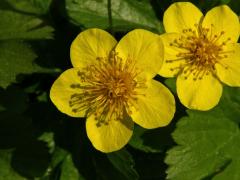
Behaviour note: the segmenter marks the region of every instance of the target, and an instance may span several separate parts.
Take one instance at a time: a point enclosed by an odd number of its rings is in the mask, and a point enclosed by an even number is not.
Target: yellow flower
[[[222,82],[230,86],[240,86],[240,46],[237,42],[239,35],[240,29],[238,16],[226,5],[219,6],[212,9],[204,16],[200,10],[192,4],[188,2],[179,2],[171,5],[164,14],[163,22],[166,32],[165,34],[161,35],[165,50],[163,65],[159,73],[159,74],[165,77],[172,77],[177,76],[177,93],[182,104],[191,109],[204,110],[209,110],[219,103],[222,92]]]
[[[175,110],[175,103],[174,98],[168,89],[159,82],[152,79],[158,72],[161,66],[163,58],[163,46],[159,36],[145,30],[135,30],[130,32],[122,38],[119,43],[108,33],[99,29],[89,29],[79,34],[73,42],[71,46],[70,54],[72,63],[74,68],[69,69],[62,73],[59,78],[55,81],[51,88],[50,97],[52,101],[60,111],[74,117],[87,117],[86,126],[87,134],[93,145],[97,149],[103,152],[110,152],[118,150],[124,146],[129,140],[132,134],[134,122],[145,128],[155,128],[165,126],[170,122],[173,117]]]

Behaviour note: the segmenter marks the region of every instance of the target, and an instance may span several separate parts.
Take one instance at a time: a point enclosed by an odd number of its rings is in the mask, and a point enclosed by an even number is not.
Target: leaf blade
[[[227,164],[230,159],[231,163],[227,167],[231,166],[233,162],[237,161],[238,163],[239,158],[234,155],[235,154],[226,147],[233,146],[232,149],[239,150],[236,152],[240,153],[240,149],[236,147],[240,145],[232,142],[234,138],[239,138],[240,135],[238,125],[225,117],[220,117],[213,114],[202,113],[202,112],[191,111],[189,114],[189,117],[185,117],[180,120],[177,125],[177,128],[173,134],[174,139],[178,145],[169,151],[165,161],[170,166],[167,172],[169,179],[184,179],[188,180],[193,179],[201,179],[209,176],[216,173],[220,173],[219,170]],[[221,173],[226,174],[224,168]]]

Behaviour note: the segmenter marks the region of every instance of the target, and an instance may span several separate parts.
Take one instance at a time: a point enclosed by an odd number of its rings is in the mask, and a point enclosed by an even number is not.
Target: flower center
[[[229,68],[220,62],[221,60],[228,57],[227,53],[231,53],[231,51],[225,51],[224,49],[226,45],[231,40],[230,38],[224,39],[223,35],[226,33],[222,31],[218,34],[213,34],[212,30],[213,26],[212,24],[210,28],[204,28],[201,23],[199,24],[195,24],[196,30],[190,28],[188,29],[184,29],[182,34],[179,39],[175,39],[174,41],[170,43],[170,46],[176,47],[179,49],[179,53],[176,55],[177,59],[169,60],[165,61],[168,63],[173,63],[179,61],[183,61],[176,68],[172,68],[169,70],[173,71],[178,70],[178,73],[183,73],[186,80],[192,73],[193,77],[193,80],[201,80],[205,75],[209,75],[210,73],[215,74],[216,70],[215,68],[215,64],[218,63],[226,68]]]
[[[97,122],[97,126],[101,126],[103,124],[108,124],[110,120],[122,120],[124,117],[124,113],[131,114],[131,108],[135,106],[139,95],[144,95],[140,93],[142,89],[146,88],[145,80],[139,77],[140,71],[135,65],[134,61],[129,58],[124,62],[122,58],[119,57],[117,53],[113,51],[108,58],[104,57],[100,57],[96,58],[96,63],[88,66],[81,71],[78,71],[78,75],[81,81],[81,84],[72,84],[71,87],[72,89],[79,88],[79,93],[73,93],[70,99],[69,104],[73,112],[77,112],[79,111],[86,110],[87,116],[94,115]]]

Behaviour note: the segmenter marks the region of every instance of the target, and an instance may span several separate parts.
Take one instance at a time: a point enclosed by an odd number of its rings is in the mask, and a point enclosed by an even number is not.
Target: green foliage
[[[207,112],[192,111],[188,110],[188,117],[185,117],[179,120],[176,129],[173,134],[173,138],[178,145],[169,151],[165,161],[171,167],[167,170],[168,178],[171,179],[182,179],[187,180],[202,179],[206,178],[207,179],[221,180],[230,179],[236,180],[240,178],[240,174],[238,170],[240,166],[240,161],[239,157],[240,151],[240,133],[239,129],[240,115],[240,93],[239,88],[233,88],[225,86],[223,92],[219,105]],[[177,80],[172,79],[164,81],[172,91],[176,93],[175,81]]]
[[[166,161],[170,166],[167,172],[170,179],[183,179],[187,180],[202,179],[207,177],[211,177],[214,179],[228,179],[236,180],[240,178],[240,174],[238,170],[240,166],[240,161],[239,157],[240,151],[240,134],[238,125],[227,118],[216,113],[211,115],[200,112],[189,111],[189,117],[182,118],[178,123],[176,131],[173,134],[174,139],[178,144],[178,146],[170,150],[166,159]]]
[[[171,124],[165,128],[159,128],[152,130],[148,130],[136,125],[134,129],[134,133],[129,143],[131,146],[137,149],[149,153],[147,152],[156,153],[162,152],[167,148],[165,147],[170,147],[173,143],[170,134],[172,131],[174,127],[172,126],[175,124]]]
[[[19,74],[28,74],[36,72],[44,72],[44,69],[39,66],[32,61],[38,57],[31,48],[29,44],[22,42],[23,39],[33,40],[42,39],[47,39],[52,38],[52,33],[53,29],[48,26],[42,26],[43,21],[40,19],[33,16],[23,14],[12,11],[6,10],[0,10],[0,15],[1,19],[0,24],[0,59],[1,67],[5,67],[0,69],[0,74],[1,78],[0,81],[0,86],[6,88],[10,84],[16,81],[16,76]]]
[[[153,30],[158,32],[162,32],[162,28],[159,22],[154,13],[149,1],[125,0],[119,1],[112,1],[112,10],[113,24],[113,28],[118,31],[124,31],[135,28],[145,28]],[[66,0],[66,6],[68,14],[71,19],[71,21],[77,25],[82,25],[87,28],[96,27],[105,29],[109,27],[108,21],[108,17],[107,0],[95,0],[91,1],[85,0]]]
[[[165,83],[168,88],[172,91],[176,98],[177,111],[171,124],[166,127],[150,130],[135,125],[133,135],[128,145],[120,151],[107,154],[102,153],[94,149],[89,141],[85,131],[85,119],[71,118],[59,112],[49,100],[49,90],[52,84],[62,71],[72,67],[69,60],[69,48],[73,39],[84,29],[95,27],[110,30],[107,4],[108,0],[0,0],[0,7],[0,180],[89,180],[93,179],[104,180],[132,180],[136,179],[145,180],[159,179],[200,180],[240,180],[240,136],[239,132],[240,114],[240,88],[224,87],[222,98],[217,106],[208,112],[190,111],[183,107],[177,97],[176,86],[176,79],[163,79],[157,75],[156,79]],[[143,28],[159,34],[164,32],[162,24],[163,13],[171,3],[180,0],[112,0],[112,33],[118,40],[133,28]],[[236,13],[240,14],[240,1],[228,0],[212,0],[200,1],[190,0],[205,12],[215,6],[222,4],[228,4]]]
[[[122,150],[108,154],[104,155],[97,154],[94,158],[94,165],[95,163],[97,177],[98,177],[102,180],[106,180],[113,179],[120,180],[124,179],[129,180],[133,180],[138,179],[138,174],[134,168],[135,164],[131,154],[125,150],[123,148]]]
[[[36,55],[30,48],[28,44],[22,42],[14,41],[4,41],[0,42],[0,60],[1,66],[5,67],[0,69],[0,75],[1,77],[0,82],[0,86],[1,86],[5,88],[10,84],[14,82],[16,82],[16,76],[19,74],[29,74],[31,73],[44,71],[44,69],[43,69],[33,62],[36,57]]]
[[[28,179],[21,176],[17,173],[11,168],[11,158],[12,156],[11,151],[1,150],[0,153],[0,165],[1,169],[0,174],[0,180],[26,180]]]
[[[240,123],[240,88],[233,88],[225,86],[224,89],[223,95],[221,98],[220,105],[214,109],[218,109],[219,106],[219,112],[223,112],[225,116],[229,118],[229,119],[234,121],[238,123]]]
[[[60,180],[64,180],[75,179],[84,180],[84,179],[78,172],[77,168],[75,167],[73,162],[72,159],[71,155],[67,155],[62,163],[61,170]]]
[[[24,0],[18,1],[20,0],[5,0],[10,6],[16,10],[28,13],[36,14],[40,15],[45,14],[47,13],[51,4],[52,0]]]
[[[120,150],[120,151],[108,154],[107,153],[107,157],[109,160],[113,165],[124,177],[124,179],[135,180],[133,179],[138,179],[138,174],[134,168],[135,164],[133,159],[132,158],[131,154],[124,150]]]
[[[4,40],[23,39],[29,39],[33,40],[40,39],[47,39],[52,38],[52,34],[50,33],[54,30],[51,27],[47,26],[43,26],[43,22],[41,19],[37,18],[34,16],[26,15],[19,13],[14,12],[12,11],[4,10],[0,10],[0,15],[1,19],[0,24],[0,40]]]

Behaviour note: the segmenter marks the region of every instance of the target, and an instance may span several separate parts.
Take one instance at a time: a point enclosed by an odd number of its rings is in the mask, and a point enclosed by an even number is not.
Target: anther
[[[81,87],[80,84],[71,84],[70,87],[74,89],[75,88],[80,88]]]

